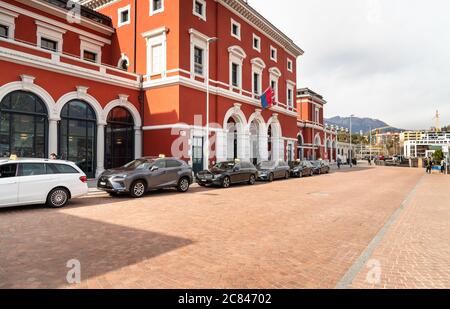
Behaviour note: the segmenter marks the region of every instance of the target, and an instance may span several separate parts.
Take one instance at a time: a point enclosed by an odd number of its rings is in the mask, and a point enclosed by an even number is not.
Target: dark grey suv
[[[128,193],[135,198],[140,198],[147,192],[151,190],[169,188],[175,188],[180,192],[187,192],[190,186],[193,182],[192,168],[185,162],[174,158],[156,158],[148,157],[135,160],[119,168],[108,170],[101,174],[97,185],[98,189],[105,191],[113,195],[121,193]]]

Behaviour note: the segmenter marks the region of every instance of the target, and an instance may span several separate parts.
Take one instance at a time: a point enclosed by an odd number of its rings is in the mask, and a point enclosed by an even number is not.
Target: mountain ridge
[[[356,133],[362,131],[363,133],[367,133],[371,130],[383,128],[390,129],[389,131],[399,132],[403,130],[392,126],[381,120],[368,117],[361,118],[359,117],[352,117],[352,131]],[[332,125],[340,127],[349,128],[350,126],[350,117],[334,116],[336,117],[326,118],[325,123],[329,125]]]

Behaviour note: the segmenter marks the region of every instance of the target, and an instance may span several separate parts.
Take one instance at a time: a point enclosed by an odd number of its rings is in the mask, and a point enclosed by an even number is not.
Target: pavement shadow
[[[78,217],[58,212],[53,212],[42,218],[31,213],[19,216],[11,215],[7,223],[0,224],[0,234],[2,235],[0,255],[0,288],[54,288],[63,287],[68,285],[66,277],[69,270],[67,266],[68,261],[75,259],[81,263],[81,281],[108,273],[161,255],[166,253],[193,244],[191,240],[162,234]],[[115,278],[122,282],[127,280],[127,273],[119,272],[125,278]]]

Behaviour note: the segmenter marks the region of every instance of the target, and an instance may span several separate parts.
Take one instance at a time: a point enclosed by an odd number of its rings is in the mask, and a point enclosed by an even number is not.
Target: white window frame
[[[295,99],[295,82],[288,80],[287,79],[286,85],[287,83],[286,92],[286,108],[289,109],[294,109]],[[291,91],[291,102],[289,102],[289,91]]]
[[[316,123],[320,123],[320,108],[316,106],[315,107],[314,113],[315,111],[314,118],[315,118],[314,121]]]
[[[63,36],[66,32],[66,30],[38,21],[35,21],[35,22],[37,26],[37,45],[40,49],[41,47],[41,39],[43,38],[57,42],[57,49],[56,53],[62,53],[63,51]],[[52,52],[56,52],[54,51],[49,51]]]
[[[261,37],[260,37],[255,34],[253,34],[252,46],[254,50],[255,50],[259,52],[261,52]],[[258,42],[258,47],[255,47],[255,40],[259,41]]]
[[[167,34],[168,28],[162,27],[142,34],[146,41],[147,51],[147,59],[146,66],[147,76],[161,75],[164,77],[166,76],[167,68]],[[161,72],[154,71],[152,64],[153,55],[152,54],[152,48],[157,45],[161,45],[162,50],[161,51]]]
[[[231,36],[239,40],[240,42],[241,38],[241,24],[233,19],[231,19]],[[238,30],[238,34],[234,34],[233,30],[233,26],[237,26]]]
[[[292,60],[288,58],[287,61],[287,69],[289,72],[293,72],[293,62]]]
[[[207,19],[206,14],[207,16],[206,10],[207,12],[207,5],[205,0],[193,0],[193,15],[198,17],[203,20],[206,21]],[[200,2],[203,6],[203,14],[198,14],[200,13],[196,12],[195,7],[196,2]]]
[[[8,39],[14,39],[15,37],[15,20],[19,15],[19,14],[8,11],[1,8],[0,9],[0,24],[4,26],[8,27]]]
[[[278,104],[279,100],[279,80],[281,76],[281,73],[279,69],[275,67],[269,69],[270,77],[270,87],[273,81],[274,82],[276,83],[276,89],[274,89],[276,103],[277,102]]]
[[[118,26],[119,28],[123,26],[131,24],[131,5],[129,5],[118,9]],[[122,15],[124,11],[128,11],[128,20],[126,21],[122,21]]]
[[[97,55],[95,63],[100,64],[102,63],[102,48],[105,44],[94,40],[80,35],[79,37],[81,42],[80,45],[80,58],[84,60],[84,51],[94,53]]]
[[[262,93],[264,90],[262,89],[262,85],[263,73],[266,66],[263,60],[259,58],[256,58],[251,60],[252,66],[252,74],[251,78],[252,82],[251,87],[251,92],[254,98],[258,98]],[[258,74],[259,76],[258,88],[260,93],[255,93],[254,91],[255,79],[254,81],[255,74]]]
[[[241,93],[242,91],[242,85],[243,87],[242,81],[243,63],[247,56],[241,47],[235,46],[228,48],[229,56],[229,82],[230,90],[238,89]],[[237,64],[239,68],[238,77],[238,85],[237,87],[232,84],[232,65],[233,63]]]
[[[191,48],[190,49],[190,66],[191,78],[200,77],[205,78],[205,83],[206,81],[205,75],[208,70],[208,63],[207,58],[208,60],[207,49],[207,41],[209,37],[198,31],[194,29],[189,30],[191,36],[190,41]],[[195,73],[195,49],[196,47],[201,49],[205,52],[203,53],[204,59],[203,70],[203,74],[199,74]]]
[[[276,47],[275,49],[275,47],[271,45],[270,48],[270,59],[275,62],[277,62],[278,56],[278,51]],[[274,58],[272,55],[274,51],[275,55]]]
[[[193,74],[196,76],[201,77],[205,77],[206,73],[205,71],[206,69],[207,64],[206,61],[206,49],[202,46],[200,46],[196,44],[194,44],[193,49]],[[198,49],[202,50],[202,73],[200,73],[196,72],[195,68],[196,64],[195,59],[195,50]]]
[[[161,8],[157,10],[154,9],[154,0],[149,0],[150,2],[150,16],[152,16],[156,14],[164,12],[165,5],[164,0],[161,0]]]

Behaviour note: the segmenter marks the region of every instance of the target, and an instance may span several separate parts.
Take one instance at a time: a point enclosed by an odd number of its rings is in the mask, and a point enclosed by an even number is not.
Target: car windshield
[[[225,170],[229,170],[234,168],[235,164],[234,162],[221,162],[223,163],[219,163],[214,166],[214,169]]]
[[[313,166],[317,167],[320,166],[320,161],[315,161],[311,162]]]
[[[259,169],[270,169],[275,167],[277,163],[269,161],[265,161],[258,164],[258,166]]]
[[[135,160],[122,167],[129,170],[140,170],[149,169],[152,162],[147,160],[141,159],[137,159],[139,160]]]

